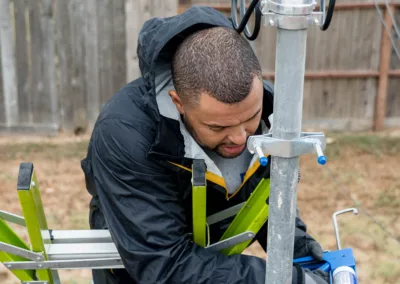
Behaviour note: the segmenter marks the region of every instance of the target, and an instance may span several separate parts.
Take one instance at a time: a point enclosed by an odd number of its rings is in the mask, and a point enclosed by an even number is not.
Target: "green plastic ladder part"
[[[20,165],[17,190],[29,237],[31,245],[31,250],[34,252],[42,253],[46,261],[48,258],[45,249],[45,244],[51,243],[50,237],[44,239],[41,231],[48,231],[47,221],[46,220],[42,202],[38,184],[35,173],[34,168],[32,163],[21,163]],[[48,269],[37,269],[36,274],[39,281],[47,281],[51,284],[54,284],[53,276],[57,274],[52,272]]]
[[[1,217],[0,220],[0,241],[23,249],[30,250],[28,246],[14,231]],[[34,270],[10,270],[20,281],[33,281],[35,276]],[[0,262],[4,263],[5,262],[26,261],[26,259],[20,256],[13,255],[2,251],[0,251]]]
[[[205,247],[206,245],[206,229],[207,231],[206,222],[206,176],[205,178],[206,168],[203,160],[194,160],[192,167],[192,194],[193,234],[193,238],[194,242],[200,246]]]
[[[251,231],[256,235],[263,225],[264,225],[268,218],[268,209],[269,207],[266,201],[268,199],[270,191],[270,179],[262,179],[245,204],[236,216],[230,225],[221,238],[221,241],[247,231]],[[249,240],[223,250],[220,252],[226,255],[239,254],[243,252],[245,248],[249,245],[252,240]]]

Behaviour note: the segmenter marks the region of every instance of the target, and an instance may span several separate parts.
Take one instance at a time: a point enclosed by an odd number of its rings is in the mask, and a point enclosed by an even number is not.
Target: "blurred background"
[[[229,16],[232,1],[173,0],[0,0],[0,209],[22,215],[16,189],[19,165],[22,161],[35,164],[49,226],[54,229],[88,229],[88,196],[79,162],[85,155],[92,127],[103,104],[121,87],[140,76],[136,51],[138,34],[144,22],[153,17],[165,17],[180,14],[194,5],[208,5]],[[327,32],[311,27],[308,33],[303,112],[303,131],[323,131],[328,139],[326,154],[329,162],[323,167],[318,166],[313,156],[305,155],[300,158],[301,179],[298,195],[299,208],[311,234],[319,240],[325,249],[334,250],[336,246],[331,217],[335,211],[351,207],[359,208],[360,215],[347,214],[339,218],[342,246],[354,248],[361,283],[400,283],[400,36],[400,1],[378,0],[337,0],[332,22]],[[258,39],[251,43],[262,65],[264,78],[274,81],[276,29],[262,27]],[[61,278],[67,283],[90,283],[90,270],[61,271]],[[0,264],[0,283],[19,283],[5,267]],[[16,227],[17,231],[26,238],[26,231]]]

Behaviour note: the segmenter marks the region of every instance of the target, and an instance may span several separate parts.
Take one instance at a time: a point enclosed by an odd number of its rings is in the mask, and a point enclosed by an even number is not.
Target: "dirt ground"
[[[352,135],[325,132],[330,142],[326,150],[329,162],[323,167],[318,165],[314,156],[306,155],[300,158],[301,180],[298,191],[298,202],[303,220],[307,223],[309,232],[320,242],[325,250],[336,250],[336,245],[331,216],[336,211],[351,207],[359,207],[359,215],[349,213],[338,217],[342,247],[350,247],[354,250],[360,283],[391,284],[400,283],[400,141],[399,135],[393,132],[378,136],[367,133]],[[84,157],[89,137],[62,137],[52,138],[16,137],[0,137],[0,210],[22,215],[16,190],[19,162],[32,162],[35,166],[49,227],[53,229],[88,229],[88,208],[89,198],[84,185],[84,179],[80,166],[80,160]],[[87,270],[64,270],[59,273],[63,283],[90,283],[91,273]],[[0,263],[0,283],[8,284],[20,282]],[[385,231],[365,215],[360,205],[388,231]],[[26,234],[23,229],[13,226],[19,232],[26,238]],[[356,203],[352,201],[350,195]]]

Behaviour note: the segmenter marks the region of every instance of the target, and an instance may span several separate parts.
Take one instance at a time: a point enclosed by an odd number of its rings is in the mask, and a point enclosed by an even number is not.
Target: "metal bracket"
[[[264,13],[264,26],[270,26],[277,27],[283,29],[292,30],[307,29],[308,26],[314,26],[321,27],[323,23],[323,12],[315,12],[309,15],[295,16],[283,15],[272,13]]]
[[[0,242],[0,251],[2,251],[31,260],[40,260],[38,261],[44,260],[44,258],[42,254],[37,253],[12,245],[2,242]]]
[[[26,282],[21,282],[21,284],[49,284],[49,282],[47,281],[24,281]]]
[[[278,14],[289,15],[307,15],[311,13],[317,4],[315,0],[297,0],[297,3],[295,4],[285,0],[262,0],[261,5],[262,12],[263,14],[267,13],[271,11]]]
[[[263,135],[256,135],[248,137],[248,142],[247,146],[250,153],[257,153],[260,157],[260,154],[265,153],[272,156],[287,158],[297,157],[304,154],[315,152],[318,156],[319,162],[323,162],[319,157],[324,157],[322,151],[325,149],[326,145],[325,137],[323,133],[316,132],[314,133],[308,133],[302,132],[300,138],[288,140],[273,138],[271,133]]]
[[[211,245],[205,248],[208,250],[213,251],[220,251],[238,244],[249,240],[254,238],[255,234],[251,231],[247,231],[242,233]]]

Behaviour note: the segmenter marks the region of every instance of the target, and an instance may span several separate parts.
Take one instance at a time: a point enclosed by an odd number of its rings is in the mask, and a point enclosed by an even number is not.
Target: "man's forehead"
[[[262,110],[263,88],[253,88],[249,95],[242,101],[234,104],[227,104],[219,101],[206,93],[201,95],[200,94],[199,106],[197,110],[198,116],[202,123],[212,125],[210,124],[227,125],[225,126],[240,124],[258,115]]]

